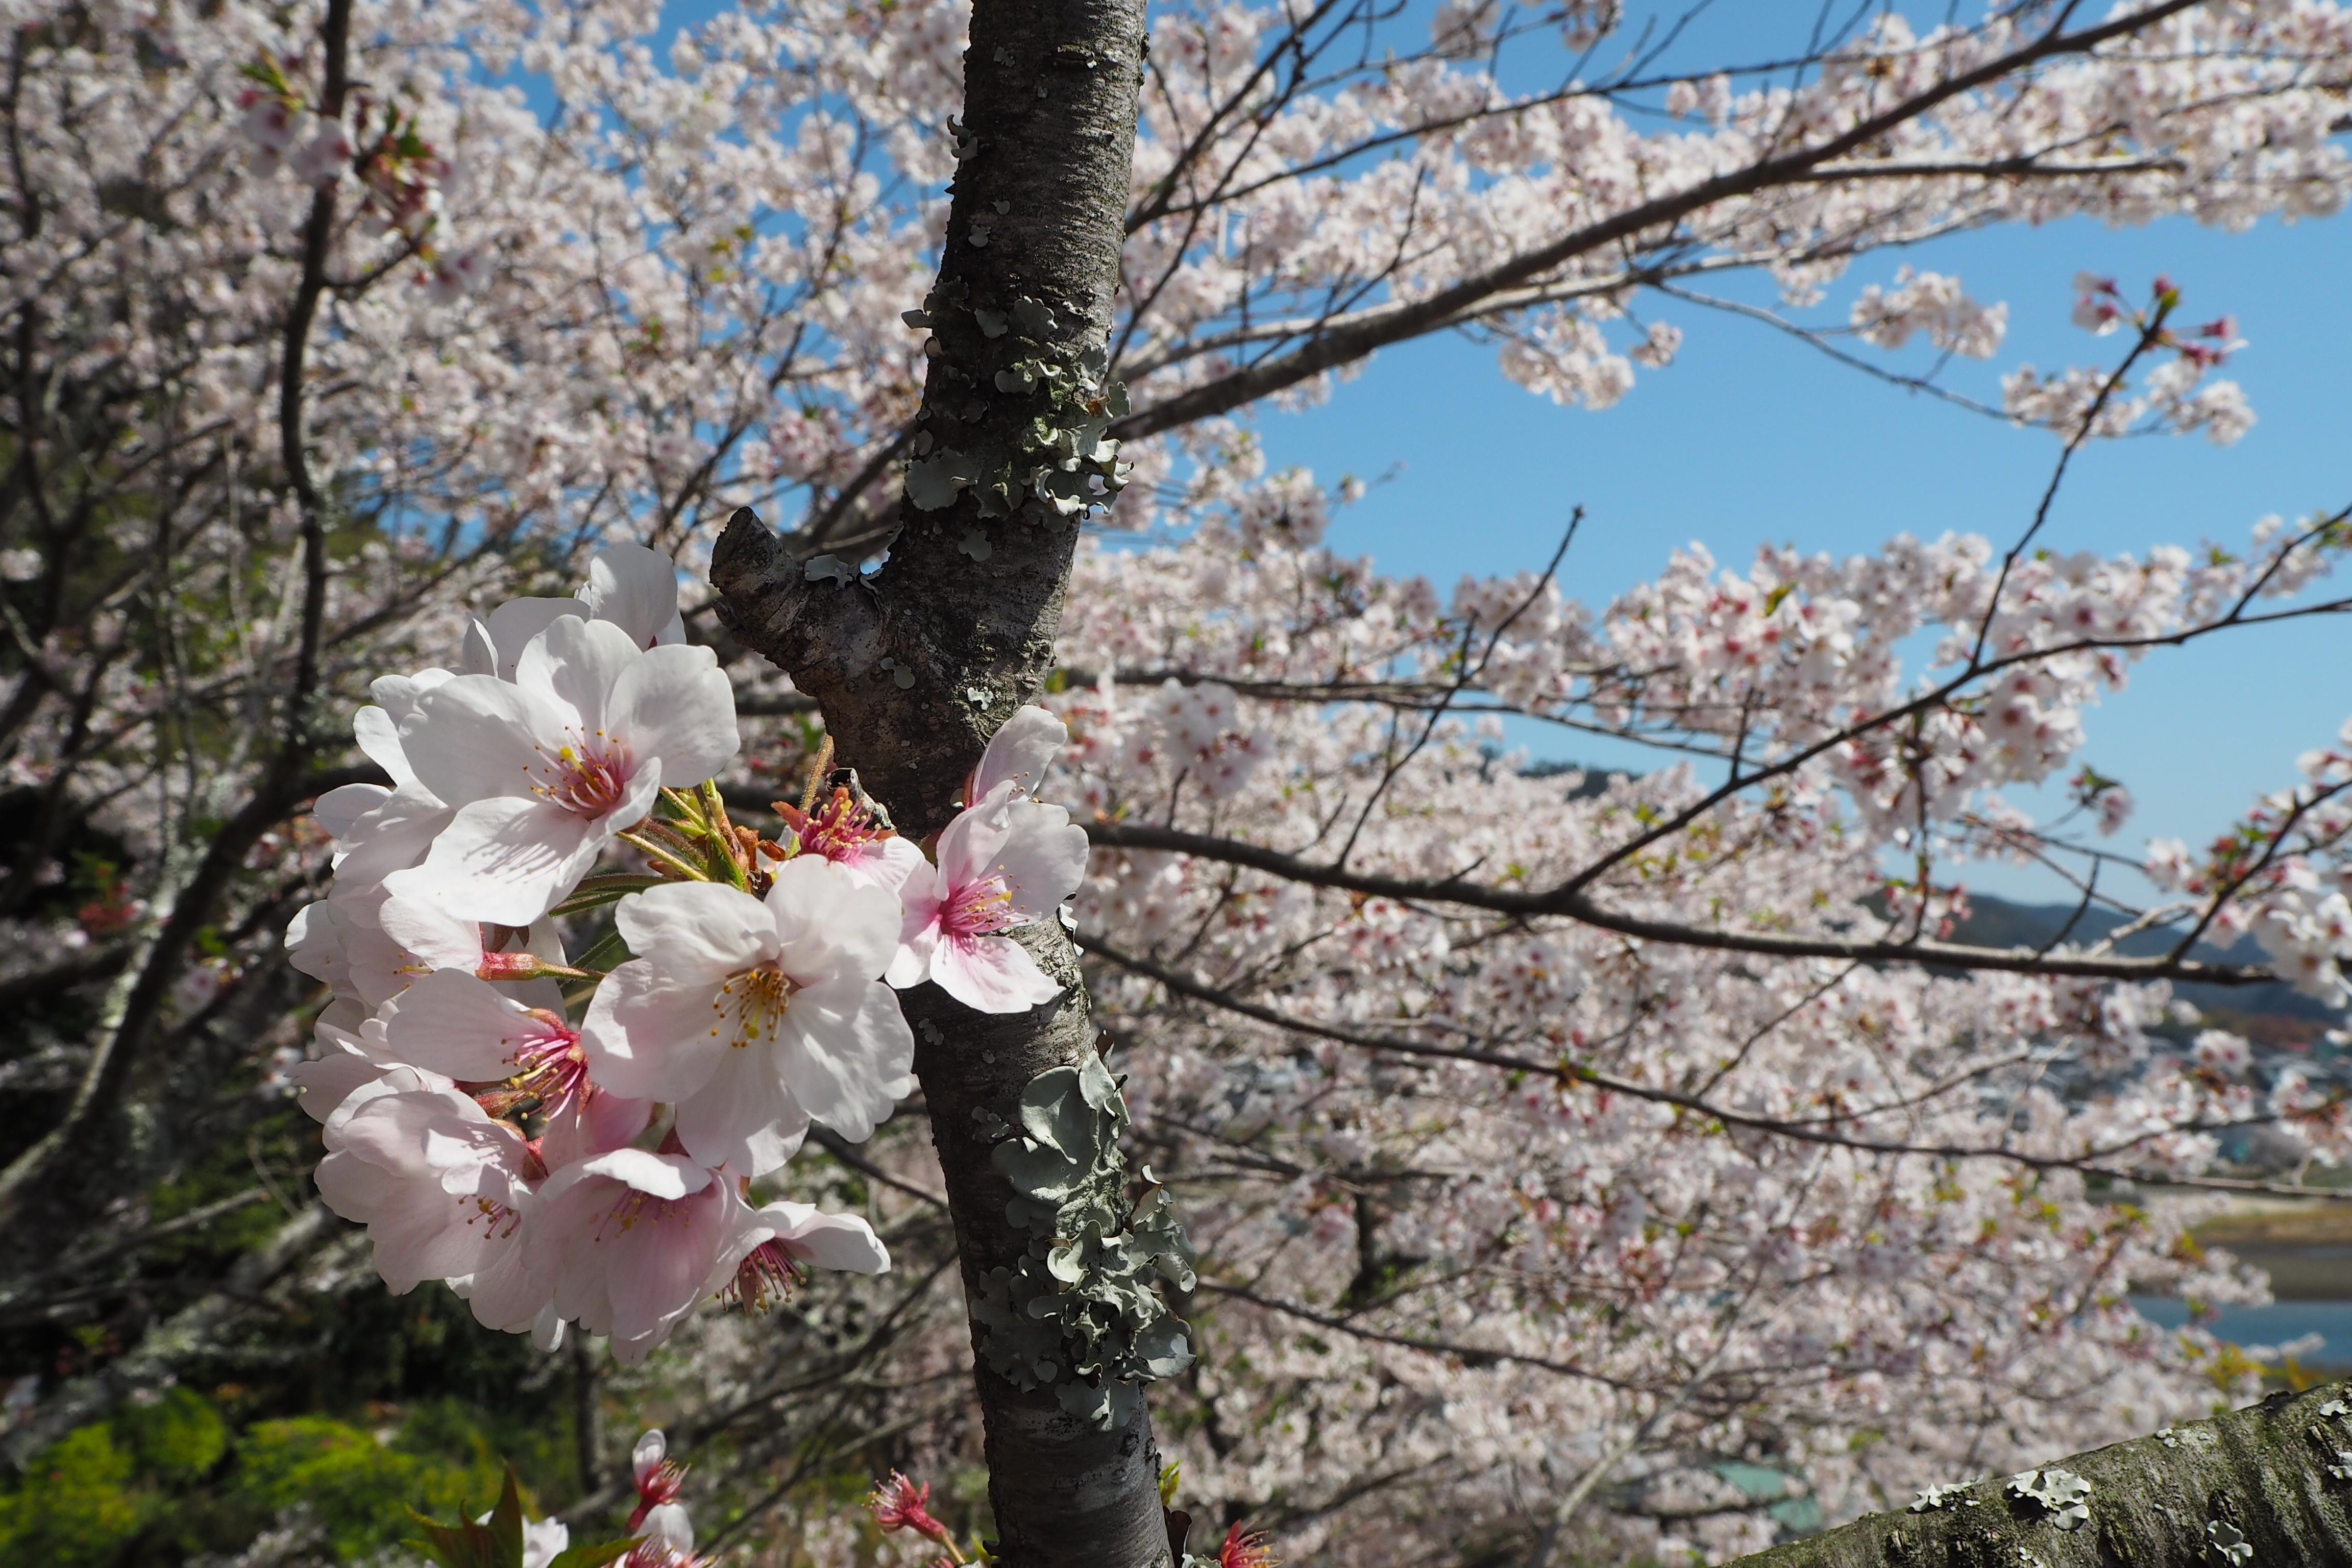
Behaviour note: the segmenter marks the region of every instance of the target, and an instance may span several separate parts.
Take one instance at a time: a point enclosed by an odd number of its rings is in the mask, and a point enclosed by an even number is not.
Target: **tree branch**
[[[2039,1564],[2042,1568],[2102,1568],[2123,1563],[2140,1568],[2200,1568],[2230,1563],[2337,1568],[2352,1564],[2352,1492],[2339,1470],[2352,1466],[2352,1426],[2343,1414],[2351,1386],[2340,1384],[2272,1396],[2248,1408],[2062,1459],[2039,1470],[2065,1469],[2089,1483],[2087,1523],[2062,1531],[2049,1508],[2018,1496],[2001,1477],[1975,1481],[1930,1508],[1874,1513],[1820,1535],[1738,1560],[1738,1568],[1886,1568],[1886,1564]],[[2228,1549],[2242,1540],[2251,1552],[2242,1556]]]
[[[1244,841],[1142,823],[1097,821],[1084,824],[1093,843],[1105,847],[1171,852],[1253,868],[1289,881],[1401,900],[1439,902],[1523,918],[1559,917],[1639,939],[1705,949],[1790,959],[1811,958],[2138,982],[2167,980],[2223,985],[2267,984],[2279,977],[2268,967],[2210,963],[2175,956],[2130,958],[2037,953],[2029,949],[1999,950],[1932,940],[1886,942],[1792,936],[1696,926],[1612,910],[1580,889],[1522,890],[1480,884],[1459,879],[1422,879],[1364,872],[1308,860]]]

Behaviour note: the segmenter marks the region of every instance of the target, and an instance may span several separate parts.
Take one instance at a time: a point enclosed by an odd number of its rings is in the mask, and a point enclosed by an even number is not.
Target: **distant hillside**
[[[2216,1025],[2230,1027],[2262,1044],[2307,1042],[2346,1020],[2344,1011],[2299,994],[2285,984],[2274,983],[2248,987],[2176,984],[2176,994],[2200,1009]],[[1953,932],[1952,940],[1985,946],[2041,948],[2063,930],[2070,942],[2086,945],[2126,923],[2125,916],[2095,907],[2077,919],[2074,906],[2022,904],[1980,895],[1970,895],[1970,914]],[[2151,956],[2170,951],[2185,931],[2173,928],[2156,928],[2122,939],[2116,949],[2127,956]],[[2261,948],[2249,937],[2226,949],[2202,942],[2192,951],[2195,958],[2211,962],[2258,963],[2266,962]]]
[[[2299,994],[2284,983],[2253,986],[2175,984],[2176,995],[2196,1006],[2213,1026],[2231,1029],[2263,1046],[2309,1045],[2326,1030],[2347,1023],[2347,1012]],[[2068,942],[2085,946],[2127,922],[2125,915],[2095,907],[2077,915],[2076,906],[2025,904],[1972,893],[1969,916],[1952,931],[1950,940],[1988,947],[2040,949],[2063,932]],[[1630,775],[1620,770],[1589,769],[1570,761],[1544,760],[1524,765],[1521,776],[1541,778],[1580,773],[1584,775],[1568,789],[1570,799],[1597,797],[1613,782]],[[2169,952],[2185,931],[2165,926],[2136,933],[2118,943],[2118,951],[2128,956],[2151,956]],[[2261,948],[2248,937],[2226,949],[2200,941],[2192,955],[2202,961],[2255,964],[2266,962]]]

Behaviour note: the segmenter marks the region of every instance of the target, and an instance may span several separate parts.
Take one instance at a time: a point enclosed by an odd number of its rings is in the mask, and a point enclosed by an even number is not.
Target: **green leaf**
[[[524,1543],[522,1508],[518,1480],[512,1463],[506,1466],[504,1481],[499,1500],[491,1512],[488,1522],[499,1564],[520,1568]]]
[[[614,1541],[571,1547],[551,1560],[548,1568],[605,1568],[645,1539],[642,1535]]]
[[[616,873],[587,878],[579,884],[573,893],[551,909],[551,913],[559,916],[578,913],[615,902],[630,894],[661,884],[666,879],[647,874]]]
[[[585,970],[606,971],[633,957],[616,928],[607,933],[573,959],[572,966]]]
[[[420,1514],[415,1516],[425,1533],[426,1540],[411,1539],[404,1543],[443,1568],[519,1568],[520,1555],[503,1563],[497,1557],[495,1539],[487,1526],[470,1522],[443,1525]]]
[[[443,1524],[411,1510],[427,1538],[404,1542],[444,1568],[522,1568],[524,1545],[524,1515],[517,1474],[510,1463],[507,1466],[500,1499],[483,1522],[462,1519],[455,1524]],[[587,1559],[599,1566],[610,1559]],[[461,1504],[461,1514],[469,1510]]]

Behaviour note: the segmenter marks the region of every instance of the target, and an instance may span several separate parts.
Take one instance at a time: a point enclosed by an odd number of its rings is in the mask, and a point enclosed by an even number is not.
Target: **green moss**
[[[112,1563],[144,1523],[153,1500],[134,1487],[134,1458],[117,1446],[108,1426],[95,1426],[74,1432],[44,1452],[10,1493],[0,1500],[0,1562],[12,1567],[83,1568]]]
[[[208,1402],[189,1389],[174,1387],[150,1405],[128,1406],[114,1421],[117,1438],[133,1454],[141,1474],[172,1483],[192,1482],[201,1479],[219,1462],[228,1445],[228,1427]]]
[[[302,1416],[258,1423],[246,1432],[238,1446],[235,1492],[271,1514],[299,1504],[310,1508],[326,1534],[326,1544],[337,1557],[351,1562],[413,1532],[412,1510],[440,1517],[486,1507],[498,1496],[500,1471],[485,1451],[467,1466],[408,1452],[355,1427],[321,1416]]]
[[[110,1420],[77,1430],[45,1450],[22,1479],[0,1491],[0,1568],[122,1568],[182,1562],[205,1552],[236,1551],[290,1509],[302,1508],[323,1531],[322,1546],[334,1560],[355,1563],[376,1556],[415,1533],[411,1509],[443,1518],[478,1512],[496,1499],[501,1483],[500,1440],[514,1439],[528,1469],[556,1470],[560,1458],[548,1439],[523,1426],[492,1435],[480,1412],[452,1399],[430,1401],[375,1432],[319,1415],[258,1421],[234,1436],[215,1406],[190,1389],[175,1388],[146,1405],[123,1406]]]

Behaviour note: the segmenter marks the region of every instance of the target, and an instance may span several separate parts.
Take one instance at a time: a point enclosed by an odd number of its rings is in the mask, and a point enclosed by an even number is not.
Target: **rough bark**
[[[1097,387],[1024,385],[1019,365],[1046,363],[1077,374],[1108,341],[1145,47],[1139,0],[977,0],[966,67],[966,113],[941,274],[919,319],[933,334],[917,457],[952,451],[968,459],[944,505],[937,468],[921,507],[909,496],[887,565],[865,578],[823,559],[806,563],[747,510],[737,513],[715,550],[711,574],[733,635],[779,665],[819,704],[838,753],[910,837],[927,838],[948,821],[988,738],[1018,706],[1035,698],[1049,669],[1077,531],[1073,521],[1022,498],[1021,479],[1041,455],[1040,426],[1115,416]],[[1000,1559],[1013,1568],[1155,1568],[1171,1562],[1147,1411],[1105,1429],[1063,1410],[1048,1391],[1020,1392],[976,1362]],[[1096,1044],[1073,948],[1060,929],[1043,925],[1022,933],[1041,965],[1068,986],[1061,1000],[1027,1015],[980,1017],[926,985],[904,997],[919,1041],[917,1063],[951,1205],[969,1300],[987,1270],[1013,1263],[1028,1243],[1006,1220],[1007,1185],[975,1111],[1014,1119],[1023,1089],[1044,1071],[1083,1062]],[[990,496],[992,475],[1013,478]]]
[[[2053,1462],[2088,1483],[2087,1520],[2063,1530],[2053,1510],[2018,1495],[2006,1478],[1992,1478],[1950,1492],[1934,1508],[1872,1514],[1832,1531],[1738,1561],[1751,1568],[2352,1568],[2352,1385],[2336,1384],[2292,1396],[2282,1393],[2243,1410]]]
[[[1104,346],[1110,323],[1141,76],[1143,9],[1138,0],[978,0],[966,61],[966,114],[941,272],[928,301],[932,356],[917,434],[993,464],[1028,448],[1038,398],[1005,388],[998,378],[1044,347],[1074,356]],[[947,821],[964,777],[997,726],[1035,693],[1050,667],[1077,529],[1020,517],[989,517],[977,483],[934,510],[905,501],[887,568],[858,583],[813,579],[748,510],[738,512],[718,545],[711,569],[737,637],[782,667],[822,708],[839,752],[911,836],[926,837]],[[1020,310],[1024,300],[1045,305],[1051,322]]]

